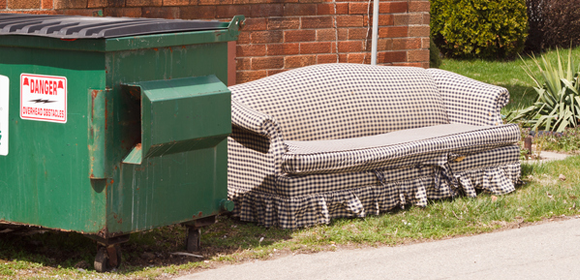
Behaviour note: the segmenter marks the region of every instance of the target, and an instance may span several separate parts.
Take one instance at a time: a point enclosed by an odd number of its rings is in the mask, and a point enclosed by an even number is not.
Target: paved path
[[[180,280],[195,279],[327,279],[331,280],[350,279],[476,279],[494,280],[505,279],[580,279],[580,218],[546,223],[487,234],[403,246],[362,249],[289,256],[269,261],[258,261],[235,265],[224,266],[217,269],[209,270],[179,278]]]
[[[549,162],[547,161],[561,160],[565,159],[569,156],[568,154],[560,153],[545,151],[541,151],[540,154],[540,159],[536,159],[524,160],[520,161],[523,163],[535,164]]]

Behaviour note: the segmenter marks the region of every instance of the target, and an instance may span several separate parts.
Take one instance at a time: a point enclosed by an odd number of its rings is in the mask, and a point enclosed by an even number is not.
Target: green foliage
[[[538,95],[535,103],[529,107],[518,111],[513,111],[508,118],[512,121],[522,120],[523,124],[533,126],[534,130],[540,129],[552,131],[563,132],[567,128],[577,126],[580,119],[580,65],[573,69],[572,55],[570,50],[565,72],[562,63],[562,59],[558,52],[557,66],[554,66],[549,59],[541,55],[541,64],[534,56],[532,59],[534,63],[540,71],[540,78],[535,75],[530,65],[526,63],[523,69],[535,83],[534,89]]]
[[[512,57],[522,51],[527,34],[527,17],[525,0],[431,0],[431,36],[445,56],[459,58],[479,58],[492,59]]]
[[[580,126],[575,128],[568,128],[563,132],[545,132],[535,133],[531,131],[531,128],[521,128],[522,135],[522,139],[529,135],[533,135],[533,141],[536,145],[536,151],[543,151],[541,150],[571,153],[580,154]]]
[[[546,138],[547,138],[545,142],[544,149],[549,150],[569,152],[573,152],[578,153],[580,150],[580,130],[578,127],[574,129],[567,129],[561,134],[547,135]]]
[[[442,60],[440,56],[440,51],[439,49],[433,41],[434,40],[430,40],[430,68],[438,68],[441,66],[442,62]]]
[[[522,68],[526,63],[533,64],[532,57],[525,56],[523,60],[519,59],[507,61],[493,61],[478,59],[468,60],[444,59],[440,68],[449,71],[463,75],[480,81],[507,88],[510,94],[510,102],[501,110],[501,114],[507,115],[512,111],[528,107],[534,103],[537,97],[533,88],[534,84],[533,82]],[[544,53],[545,58],[550,60],[554,63],[557,63],[557,53],[555,49]],[[580,47],[577,47],[572,50],[572,57],[580,57]],[[533,74],[538,76],[542,73],[535,66]]]

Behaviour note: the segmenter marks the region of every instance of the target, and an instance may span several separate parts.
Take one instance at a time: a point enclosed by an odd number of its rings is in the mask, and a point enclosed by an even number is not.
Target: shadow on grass
[[[266,228],[225,217],[218,217],[218,223],[201,229],[201,242],[202,250],[193,254],[204,256],[201,258],[171,254],[185,251],[186,228],[181,225],[175,225],[158,228],[152,230],[131,234],[129,241],[120,245],[122,253],[122,265],[115,273],[123,275],[151,269],[187,264],[203,263],[203,261],[218,256],[231,254],[241,250],[251,249],[270,245],[280,241],[290,239],[292,231],[275,228]],[[31,266],[40,266],[56,269],[75,269],[80,268],[94,272],[93,262],[97,249],[96,243],[82,234],[71,232],[65,232],[27,227],[8,227],[0,224],[0,260],[11,262],[27,262]]]
[[[87,263],[92,263],[96,249],[96,245],[89,239],[78,233],[71,233],[48,230],[41,230],[37,228],[27,227],[15,227],[0,225],[0,242],[0,259],[7,261],[22,261],[39,264],[43,266],[56,267],[71,268],[78,264]]]
[[[533,174],[535,169],[535,166],[532,164],[522,163],[521,166],[521,176],[522,178],[526,178],[529,175]]]
[[[510,100],[503,110],[510,111],[525,108],[533,104],[536,98],[536,92],[532,87],[520,85],[516,85],[498,84],[498,86],[505,87],[509,91],[510,95]]]

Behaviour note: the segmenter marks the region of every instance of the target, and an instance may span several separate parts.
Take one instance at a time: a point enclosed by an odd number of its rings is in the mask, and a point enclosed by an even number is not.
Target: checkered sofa
[[[327,223],[336,217],[364,217],[407,205],[427,206],[429,200],[453,197],[462,194],[473,197],[482,191],[500,195],[512,192],[520,176],[519,149],[516,144],[520,137],[519,127],[513,124],[503,125],[499,110],[510,100],[507,89],[479,82],[444,70],[406,67],[393,67],[352,64],[321,64],[288,71],[254,81],[230,87],[232,94],[232,133],[228,140],[228,197],[235,202],[234,214],[244,221],[256,222],[267,227],[295,228]]]

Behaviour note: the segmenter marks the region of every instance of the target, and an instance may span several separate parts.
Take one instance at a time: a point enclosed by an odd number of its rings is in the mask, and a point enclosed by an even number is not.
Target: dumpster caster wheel
[[[186,242],[186,250],[189,252],[196,252],[200,251],[201,248],[200,241],[201,232],[199,228],[191,227],[187,227],[188,231]]]
[[[98,248],[94,263],[95,270],[98,272],[106,272],[119,267],[121,262],[121,251],[119,245],[112,245],[108,246],[98,245]]]

